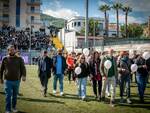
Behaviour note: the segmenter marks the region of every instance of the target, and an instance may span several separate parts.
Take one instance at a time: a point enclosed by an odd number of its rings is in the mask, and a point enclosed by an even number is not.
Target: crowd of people
[[[58,49],[56,55],[50,58],[47,51],[43,51],[38,61],[38,76],[41,82],[42,89],[41,90],[44,97],[46,97],[47,93],[49,77],[50,79],[53,72],[53,94],[56,95],[57,89],[57,83],[59,80],[60,96],[64,96],[64,84],[63,86],[64,79],[64,75],[68,76],[69,85],[73,81],[77,85],[77,89],[78,93],[77,96],[85,102],[88,98],[86,95],[86,88],[88,80],[92,83],[93,93],[96,100],[101,102],[105,102],[107,96],[110,97],[110,104],[113,108],[117,102],[115,102],[116,96],[116,87],[119,86],[120,94],[120,103],[125,103],[132,104],[131,89],[132,75],[135,75],[137,85],[139,100],[140,103],[144,103],[144,94],[148,80],[149,73],[150,69],[150,58],[145,60],[142,56],[143,52],[136,53],[135,51],[131,56],[128,51],[122,51],[118,54],[114,54],[114,50],[110,49],[102,53],[97,51],[91,51],[88,55],[84,53],[78,53],[72,52],[68,54],[63,54],[62,49]],[[5,87],[6,99],[6,113],[10,113],[11,109],[11,100],[12,102],[12,107],[14,112],[17,112],[16,108],[17,98],[21,78],[24,82],[26,79],[26,70],[22,58],[16,54],[15,49],[13,45],[8,47],[8,51],[9,55],[4,58],[1,65],[0,72],[0,83],[4,83]],[[132,64],[136,64],[138,68],[135,72],[132,72],[131,67]],[[108,60],[111,62],[111,66],[109,68],[105,65]],[[13,91],[13,93],[9,92]],[[12,101],[11,99],[12,96]]]
[[[29,50],[30,46],[30,35],[31,37],[31,49],[34,50],[41,50],[41,48],[47,49],[49,46],[50,39],[49,41],[50,36],[47,35],[43,32],[35,32],[37,33],[31,32],[30,28],[23,30],[16,30],[16,28],[11,26],[5,26],[5,25],[1,28],[0,33],[0,48],[2,49],[6,49],[8,45],[12,44],[16,46],[20,50]]]

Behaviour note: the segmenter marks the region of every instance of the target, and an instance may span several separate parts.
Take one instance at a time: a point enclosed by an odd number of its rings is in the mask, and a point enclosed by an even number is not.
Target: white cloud
[[[129,14],[128,19],[128,23],[142,23],[143,22],[141,18],[137,17],[139,18],[131,16]],[[124,24],[125,22],[125,15],[124,14],[120,14],[119,17],[119,23]],[[116,15],[114,14],[112,14],[108,17],[110,18],[110,22],[116,23]]]
[[[68,19],[74,16],[79,16],[79,13],[78,12],[71,9],[65,8],[63,8],[62,3],[64,1],[58,0],[52,0],[52,2],[47,2],[47,6],[46,4],[43,8],[43,13],[49,15],[53,16],[54,17],[66,19]]]
[[[49,9],[44,11],[43,13],[49,15],[53,16],[54,17],[66,19],[68,19],[74,16],[79,16],[79,13],[70,9],[62,8],[63,9],[55,10],[57,11]]]

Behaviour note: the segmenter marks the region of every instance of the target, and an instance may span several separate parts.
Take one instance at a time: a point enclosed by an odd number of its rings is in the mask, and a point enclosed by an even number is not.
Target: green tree
[[[108,5],[101,5],[100,7],[99,5],[99,10],[103,12],[104,12],[105,18],[105,34],[107,38],[108,36],[108,24],[107,11],[111,10],[110,9],[110,6]]]
[[[125,36],[127,39],[128,35],[127,29],[128,21],[128,15],[131,11],[132,13],[132,8],[128,6],[126,6],[122,8],[125,13]]]
[[[127,26],[128,36],[131,38],[137,38],[142,36],[143,32],[143,27],[139,24],[130,24],[128,25]],[[124,26],[121,26],[121,30],[122,34],[125,34],[126,30],[126,25],[122,25]],[[125,35],[122,36],[125,37]]]
[[[96,35],[97,36],[99,34],[98,21],[93,19],[92,17],[90,20],[89,18],[89,36],[93,36]],[[80,32],[82,36],[83,34],[84,36],[85,30],[85,24],[84,26],[81,30]],[[95,35],[94,33],[95,30]]]
[[[122,4],[121,3],[117,3],[112,6],[112,7],[115,11],[116,9],[116,13],[117,25],[117,37],[119,37],[119,10],[122,9]]]

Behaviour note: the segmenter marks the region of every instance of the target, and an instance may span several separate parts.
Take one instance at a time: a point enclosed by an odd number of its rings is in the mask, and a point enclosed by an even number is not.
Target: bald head
[[[113,54],[114,50],[112,48],[108,50],[108,54],[109,56],[113,56]]]

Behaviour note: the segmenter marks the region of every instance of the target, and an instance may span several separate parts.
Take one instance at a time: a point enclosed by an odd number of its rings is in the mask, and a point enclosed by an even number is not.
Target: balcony
[[[6,17],[0,16],[0,21],[5,22],[9,22],[9,17]]]
[[[36,10],[27,10],[27,13],[30,14],[41,14],[42,12],[42,10],[38,9],[34,9]]]
[[[40,0],[27,0],[26,4],[27,2],[27,5],[39,5],[37,6],[42,5],[42,1]]]
[[[27,20],[28,24],[37,24],[41,25],[42,23],[43,22],[39,19],[36,19],[32,20]]]

